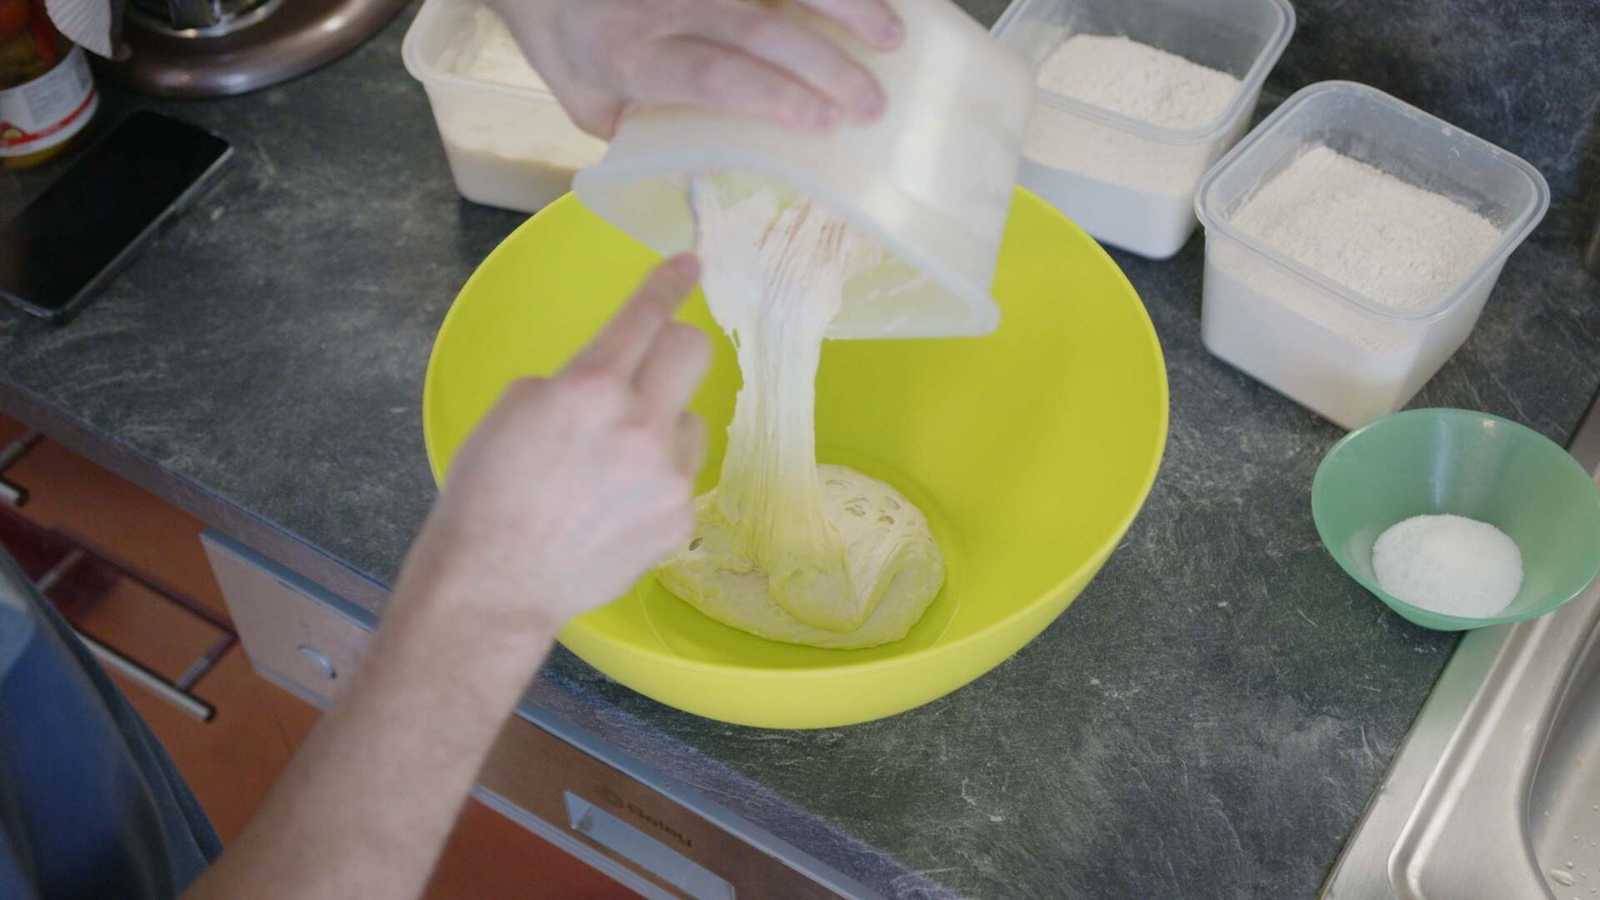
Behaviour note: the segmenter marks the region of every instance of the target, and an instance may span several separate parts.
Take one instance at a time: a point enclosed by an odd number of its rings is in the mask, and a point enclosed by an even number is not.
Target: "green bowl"
[[[1591,476],[1561,447],[1525,426],[1490,414],[1456,409],[1421,409],[1390,415],[1353,432],[1331,448],[1317,470],[1312,489],[1312,513],[1323,544],[1346,572],[1403,617],[1430,629],[1455,631],[1534,618],[1553,611],[1583,591],[1600,571],[1600,492]],[[1518,595],[1499,617],[1477,618],[1441,614],[1406,603],[1379,588],[1372,562],[1372,545],[1388,527],[1409,517],[1425,514],[1456,514],[1492,524],[1514,539],[1522,554],[1524,578]]]

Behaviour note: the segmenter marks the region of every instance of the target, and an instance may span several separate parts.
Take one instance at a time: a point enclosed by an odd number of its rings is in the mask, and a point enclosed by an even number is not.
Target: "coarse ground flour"
[[[1418,188],[1378,169],[1319,145],[1305,152],[1246,201],[1231,220],[1236,228],[1284,255],[1382,307],[1400,312],[1417,312],[1439,301],[1490,254],[1502,234],[1489,220],[1449,198]]]
[[[1238,78],[1126,37],[1077,34],[1068,37],[1041,65],[1036,82],[1043,90],[1162,128],[1190,131],[1215,121],[1226,111],[1241,87]],[[1193,142],[1157,141],[1042,105],[1033,115],[1025,145],[1026,157],[1040,164],[1077,173],[1105,183],[1158,194],[1187,195],[1220,150],[1230,139]]]
[[[1238,78],[1124,36],[1074,34],[1046,59],[1038,74],[1039,87],[1146,123],[1177,130],[1195,129],[1215,121],[1226,109],[1240,87]]]

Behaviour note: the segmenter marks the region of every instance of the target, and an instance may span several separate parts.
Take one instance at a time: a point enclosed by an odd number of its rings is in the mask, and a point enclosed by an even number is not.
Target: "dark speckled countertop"
[[[1077,602],[1037,640],[985,677],[937,702],[876,724],[802,733],[750,730],[698,719],[639,697],[559,651],[529,689],[525,715],[561,724],[668,776],[689,801],[730,812],[876,891],[893,896],[1307,896],[1317,889],[1454,645],[1454,638],[1407,625],[1346,579],[1320,547],[1307,508],[1313,468],[1341,431],[1207,355],[1199,342],[1201,239],[1161,264],[1115,253],[1147,304],[1168,357],[1172,403],[1171,438],[1160,480],[1124,544]],[[522,218],[458,200],[420,87],[402,71],[398,50],[409,12],[356,54],[310,77],[242,99],[163,105],[232,139],[240,154],[228,179],[155,243],[70,326],[58,329],[0,312],[0,407],[197,513],[214,526],[374,612],[434,494],[421,442],[419,401],[426,354],[449,302],[470,271]],[[1565,441],[1600,380],[1600,282],[1579,267],[1580,244],[1600,209],[1600,4],[1593,0],[1299,0],[1299,29],[1267,87],[1269,105],[1311,80],[1349,77],[1389,91],[1529,159],[1549,178],[1555,199],[1549,217],[1509,262],[1474,335],[1414,403],[1483,408]],[[27,177],[0,174],[0,216],[9,215],[60,167]],[[102,125],[137,102],[110,90]],[[1001,3],[967,3],[987,23]]]

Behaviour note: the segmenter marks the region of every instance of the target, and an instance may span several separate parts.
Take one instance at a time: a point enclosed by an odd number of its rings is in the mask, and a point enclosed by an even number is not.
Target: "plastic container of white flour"
[[[768,122],[686,108],[637,108],[624,119],[601,164],[578,173],[573,190],[585,205],[660,253],[669,254],[693,248],[695,228],[687,191],[694,175],[737,174],[772,183],[784,196],[806,197],[847,221],[857,237],[876,242],[884,252],[881,263],[846,281],[842,307],[826,332],[829,338],[906,338],[983,335],[997,327],[1000,314],[989,293],[1013,193],[1025,125],[1034,94],[1027,64],[949,0],[890,0],[907,29],[903,45],[889,54],[877,52],[814,17],[799,3],[782,4],[784,12],[823,32],[876,75],[887,97],[886,114],[870,125],[843,124],[831,133],[801,133]]]
[[[606,144],[578,129],[523,58],[498,18],[476,0],[426,0],[404,38],[401,55],[408,71],[424,85],[459,194],[474,202],[528,212],[534,212],[568,191],[575,171],[600,159]]]
[[[1062,211],[1099,240],[1152,258],[1168,258],[1179,250],[1194,231],[1193,193],[1204,172],[1246,131],[1264,81],[1286,45],[1295,25],[1293,8],[1283,0],[1015,0],[992,29],[999,40],[1023,52],[1038,73],[1054,53],[1073,35],[1122,36],[1231,76],[1239,82],[1233,97],[1209,121],[1186,122],[1185,127],[1164,127],[1040,87],[1024,150],[1020,182]]]
[[[1404,406],[1464,341],[1473,328],[1507,257],[1541,220],[1549,204],[1549,189],[1539,172],[1523,160],[1373,88],[1349,82],[1321,82],[1299,90],[1213,168],[1199,186],[1195,209],[1207,232],[1201,334],[1211,353],[1336,423],[1352,430]],[[1432,299],[1373,298],[1307,266],[1241,230],[1234,218],[1256,193],[1307,154],[1323,146],[1411,186],[1452,201],[1486,220],[1499,235],[1474,244],[1473,258],[1459,257]],[[1396,258],[1395,266],[1410,266],[1423,276],[1434,261]],[[1371,228],[1386,226],[1382,202],[1371,204]],[[1393,234],[1390,243],[1407,244],[1408,234]]]

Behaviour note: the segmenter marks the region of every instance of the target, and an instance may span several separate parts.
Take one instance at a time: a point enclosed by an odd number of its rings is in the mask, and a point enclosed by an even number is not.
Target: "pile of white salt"
[[[1384,591],[1404,602],[1438,613],[1471,618],[1488,618],[1504,612],[1520,590],[1523,574],[1521,553],[1514,540],[1492,525],[1457,515],[1423,515],[1409,518],[1389,527],[1377,540],[1373,548],[1373,565],[1378,582]]]

